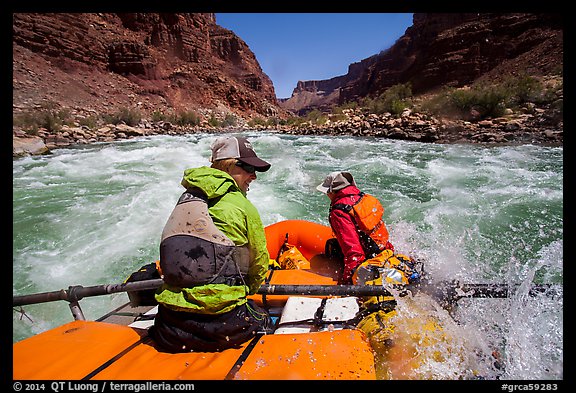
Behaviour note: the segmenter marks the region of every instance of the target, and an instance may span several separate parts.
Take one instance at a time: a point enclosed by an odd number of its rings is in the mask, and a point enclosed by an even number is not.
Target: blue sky
[[[255,55],[263,71],[272,79],[277,98],[289,98],[299,80],[323,80],[346,74],[351,63],[355,63],[389,48],[404,34],[406,29],[412,25],[412,13],[216,13],[216,23],[232,31],[246,42]]]

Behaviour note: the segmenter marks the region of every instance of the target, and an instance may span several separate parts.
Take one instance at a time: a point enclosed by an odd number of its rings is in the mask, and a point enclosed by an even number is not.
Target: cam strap
[[[322,321],[324,313],[327,300],[327,298],[322,298],[320,306],[319,306],[314,315],[313,324],[316,326],[320,326],[324,323]]]
[[[341,210],[352,215],[354,215],[352,208],[360,202],[365,194],[364,192],[360,192],[360,193],[355,195],[360,196],[360,197],[354,204],[350,205],[351,204],[337,203],[335,204],[330,207],[330,211],[336,209]]]
[[[81,380],[89,380],[105,369],[112,365],[115,362],[141,344],[144,344],[152,341],[152,338],[147,334],[146,334],[140,338],[140,339],[117,354],[99,366],[91,372],[82,378]]]
[[[240,369],[245,361],[252,351],[258,342],[260,338],[265,334],[263,333],[257,333],[255,336],[245,348],[242,353],[238,358],[231,368],[227,374],[224,379],[227,380],[232,380],[236,374]]]
[[[269,269],[268,272],[269,272],[264,281],[264,285],[269,285],[271,281],[273,275],[275,271],[274,269]],[[262,304],[262,305],[267,311],[270,307],[269,304],[267,300],[266,293],[262,293],[264,294],[261,294]]]

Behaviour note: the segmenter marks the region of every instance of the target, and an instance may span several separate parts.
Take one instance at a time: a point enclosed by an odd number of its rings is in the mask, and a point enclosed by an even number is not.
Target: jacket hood
[[[181,183],[184,188],[196,187],[202,190],[207,195],[208,199],[218,198],[230,191],[237,191],[242,192],[232,177],[227,173],[218,169],[213,168],[206,166],[196,168],[186,169]]]

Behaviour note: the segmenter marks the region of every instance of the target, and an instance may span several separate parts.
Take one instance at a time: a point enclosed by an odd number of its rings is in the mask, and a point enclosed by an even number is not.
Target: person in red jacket
[[[362,230],[359,224],[359,216],[354,214],[354,208],[360,203],[376,203],[374,209],[370,206],[364,206],[364,209],[370,211],[380,209],[383,214],[383,209],[378,201],[374,198],[364,198],[365,194],[358,188],[352,175],[348,172],[331,172],[316,189],[326,194],[330,198],[329,222],[343,255],[344,269],[338,284],[352,284],[351,278],[356,268],[366,260],[375,256],[385,249],[395,250],[393,246],[388,240],[388,232],[381,218],[377,217],[378,224],[376,227]],[[375,242],[371,239],[377,231],[380,238]]]

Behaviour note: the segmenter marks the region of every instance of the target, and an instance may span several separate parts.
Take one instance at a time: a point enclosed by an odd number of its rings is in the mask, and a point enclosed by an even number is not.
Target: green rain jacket
[[[230,286],[226,284],[210,284],[188,288],[180,288],[164,284],[156,293],[155,297],[158,302],[171,309],[178,311],[186,311],[205,314],[219,314],[227,312],[242,304],[246,303],[248,294],[255,294],[262,283],[268,270],[269,256],[267,249],[264,228],[257,210],[229,174],[217,169],[205,166],[185,170],[182,184],[185,188],[197,187],[203,190],[208,198],[208,210],[216,226],[231,240],[238,246],[248,245],[250,252],[250,266],[246,282],[247,286]]]

